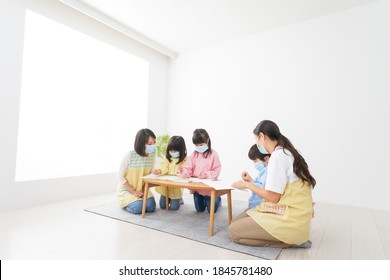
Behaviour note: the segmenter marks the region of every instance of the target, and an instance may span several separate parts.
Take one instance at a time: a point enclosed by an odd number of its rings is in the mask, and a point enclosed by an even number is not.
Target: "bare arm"
[[[132,188],[128,182],[127,180],[123,185],[130,193],[139,198],[143,197],[143,193],[141,192],[136,191],[133,187]]]
[[[281,194],[258,187],[250,182],[242,181],[238,181],[233,183],[232,187],[234,188],[241,189],[248,189],[252,191],[261,197],[270,201],[274,203],[278,203],[280,201],[281,195]]]
[[[135,191],[135,189],[130,185],[125,177],[125,174],[130,162],[130,152],[128,152],[123,158],[121,163],[119,167],[119,170],[117,176],[118,180],[130,193],[139,198],[140,198],[144,195],[142,194],[144,193]]]

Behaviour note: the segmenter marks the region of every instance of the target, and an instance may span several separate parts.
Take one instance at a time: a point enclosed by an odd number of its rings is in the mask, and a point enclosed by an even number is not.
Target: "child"
[[[267,174],[267,167],[270,156],[270,154],[262,154],[255,143],[250,149],[248,153],[248,157],[254,162],[255,167],[259,172],[258,176],[253,180],[249,174],[245,170],[241,175],[243,180],[251,183],[259,187],[264,188]],[[261,203],[263,199],[254,192],[253,191],[248,200],[248,208],[254,208]]]
[[[201,179],[217,179],[221,171],[221,165],[219,157],[216,151],[212,150],[210,137],[205,129],[196,129],[193,133],[192,141],[195,146],[195,150],[184,164],[182,172],[180,175],[181,178],[197,177]],[[210,212],[210,191],[204,190],[191,191],[194,196],[194,202],[196,211],[203,212],[207,207],[207,211]],[[220,196],[215,199],[215,213],[218,210],[221,200]]]
[[[179,136],[172,136],[167,144],[166,155],[161,165],[161,169],[156,169],[152,172],[157,175],[176,175],[182,172],[182,167],[186,159],[187,154],[185,142],[183,137]],[[171,210],[178,210],[180,207],[182,195],[182,189],[180,188],[168,187],[169,206]],[[160,208],[166,209],[166,191],[165,187],[159,186],[155,188],[160,195]]]
[[[126,154],[121,162],[118,174],[118,178],[120,183],[118,186],[117,191],[120,206],[132,214],[139,214],[142,212],[143,200],[143,188],[144,184],[141,177],[151,173],[156,157],[155,147],[156,137],[152,131],[148,129],[140,129],[136,135],[134,145],[134,149]],[[146,204],[146,212],[151,212],[155,211],[156,205],[152,192],[149,192]]]

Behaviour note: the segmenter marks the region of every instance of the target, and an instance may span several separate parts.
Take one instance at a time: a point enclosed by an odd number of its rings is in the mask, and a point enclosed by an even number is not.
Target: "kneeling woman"
[[[268,166],[268,173],[264,189],[258,188],[249,182],[243,181],[235,182],[232,186],[238,189],[249,189],[263,198],[263,202],[254,209],[251,209],[244,213],[234,218],[229,228],[229,234],[234,241],[241,244],[253,246],[282,247],[280,248],[295,247],[301,247],[306,248],[311,247],[311,241],[309,240],[310,226],[313,211],[312,194],[312,189],[316,185],[316,181],[309,172],[308,166],[304,159],[286,137],[280,133],[278,126],[273,122],[268,120],[264,120],[257,125],[253,132],[260,152],[264,154],[271,154]]]
[[[134,149],[126,153],[120,165],[118,175],[119,184],[117,188],[117,191],[120,207],[133,214],[141,214],[143,203],[143,190],[144,184],[142,180],[143,176],[150,174],[155,163],[156,153],[155,149],[156,135],[149,129],[145,128],[138,131],[135,138]],[[152,192],[149,192],[146,204],[146,212],[153,212],[156,208],[156,203],[154,198]]]

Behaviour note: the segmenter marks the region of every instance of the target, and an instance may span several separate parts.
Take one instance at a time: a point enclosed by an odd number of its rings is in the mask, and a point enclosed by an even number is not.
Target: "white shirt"
[[[127,182],[126,178],[124,177],[126,170],[127,170],[130,163],[131,155],[130,151],[129,150],[124,156],[120,164],[119,169],[117,175],[118,182],[122,185],[126,182]]]
[[[286,149],[284,151],[282,147],[278,146],[273,152],[269,160],[267,177],[265,185],[265,189],[272,191],[276,193],[283,194],[287,183],[292,183],[298,179],[297,175],[294,173],[293,168],[294,157],[292,156],[291,152]]]

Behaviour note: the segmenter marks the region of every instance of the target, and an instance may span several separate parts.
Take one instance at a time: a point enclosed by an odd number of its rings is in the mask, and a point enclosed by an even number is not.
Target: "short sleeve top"
[[[290,151],[279,146],[277,146],[273,152],[268,164],[268,168],[267,177],[265,185],[265,189],[281,194],[283,194],[287,183],[292,183],[298,179],[297,175],[293,172],[293,166],[294,158]]]

